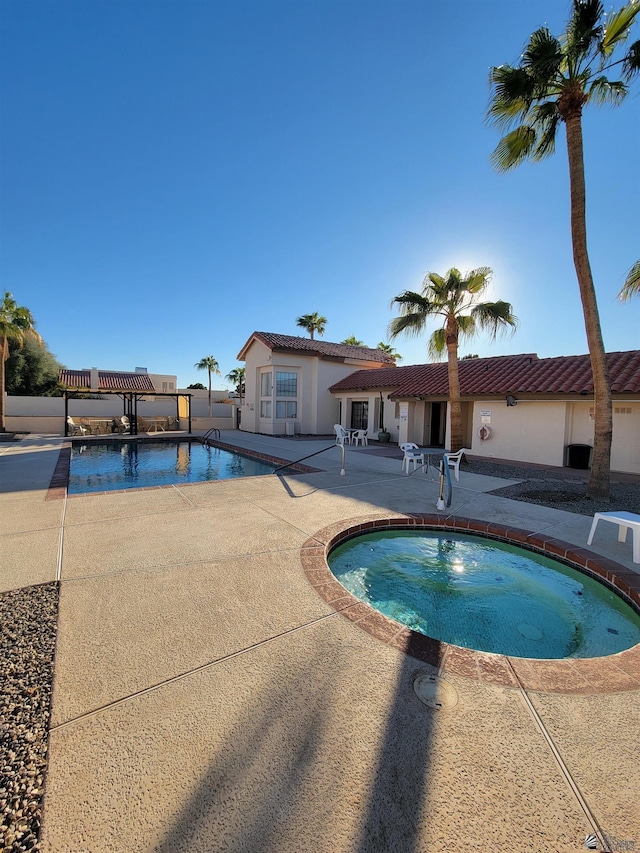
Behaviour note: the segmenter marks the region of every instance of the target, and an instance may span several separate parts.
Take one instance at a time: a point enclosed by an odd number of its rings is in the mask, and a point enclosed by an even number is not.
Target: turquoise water
[[[74,443],[72,447],[68,490],[69,494],[95,492],[224,479],[231,479],[272,473],[277,466],[239,454],[189,441],[132,441],[103,443],[86,445]]]
[[[640,642],[640,616],[615,593],[591,578],[549,558],[502,542],[444,532],[387,531],[359,536],[336,548],[328,557],[332,573],[354,595],[382,613],[420,633],[448,643],[477,650],[531,658],[581,658],[608,655],[627,649]]]

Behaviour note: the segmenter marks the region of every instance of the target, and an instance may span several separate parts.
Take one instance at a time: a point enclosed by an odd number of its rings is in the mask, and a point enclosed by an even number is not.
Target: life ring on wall
[[[481,441],[485,441],[490,439],[491,435],[491,429],[486,425],[482,425],[478,431],[478,435]]]

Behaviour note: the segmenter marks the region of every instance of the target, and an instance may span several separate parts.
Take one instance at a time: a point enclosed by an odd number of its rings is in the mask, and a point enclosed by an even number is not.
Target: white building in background
[[[265,332],[254,332],[240,351],[237,359],[245,362],[245,395],[241,412],[241,430],[272,435],[295,434],[333,434],[333,425],[341,420],[340,403],[329,391],[330,386],[356,371],[363,370],[371,371],[394,364],[393,358],[380,350],[353,346]]]

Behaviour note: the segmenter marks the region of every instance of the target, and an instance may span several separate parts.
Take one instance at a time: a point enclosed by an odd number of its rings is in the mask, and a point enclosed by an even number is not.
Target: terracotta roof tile
[[[105,390],[155,391],[154,386],[148,374],[138,373],[111,372],[99,371],[99,388]]]
[[[79,389],[90,389],[91,380],[91,372],[88,370],[73,370],[61,369],[59,371],[58,382],[68,388]]]
[[[148,374],[133,372],[98,371],[98,390],[133,391],[141,391],[154,392],[155,388]],[[91,391],[91,370],[73,370],[61,369],[59,373],[59,383],[69,389]]]
[[[472,397],[481,394],[532,393],[551,394],[593,394],[593,382],[589,355],[571,356],[540,359],[534,353],[479,359],[464,359],[459,361],[461,396]],[[381,387],[391,388],[389,395],[399,397],[448,396],[448,375],[446,362],[396,368],[392,373],[385,369],[375,371],[359,370],[334,385],[330,391],[364,390]],[[617,393],[640,393],[640,350],[607,354],[612,392]]]
[[[350,359],[365,361],[370,361],[394,365],[394,358],[380,350],[367,347],[360,347],[301,337],[284,335],[266,332],[254,332],[238,355],[238,360],[244,360],[244,355],[250,343],[254,338],[259,340],[273,351],[288,352],[297,352],[309,355],[315,355],[319,358]]]

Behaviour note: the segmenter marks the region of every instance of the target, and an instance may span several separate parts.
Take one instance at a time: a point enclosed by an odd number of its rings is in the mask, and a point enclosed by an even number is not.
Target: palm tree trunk
[[[450,409],[450,451],[455,452],[463,447],[461,406],[458,364],[458,330],[454,320],[450,317],[447,321],[446,336],[446,342],[448,358],[449,401]]]
[[[5,404],[5,362],[8,355],[8,343],[7,339],[4,335],[0,340],[0,432],[6,432]]]
[[[586,218],[586,203],[581,112],[577,110],[566,121],[566,128],[570,184],[571,216],[571,229],[574,261],[582,303],[587,341],[590,357],[594,387],[594,446],[587,495],[593,499],[610,500],[610,464],[612,437],[612,404],[610,382],[596,296],[587,249]]]
[[[209,367],[208,372],[208,402],[209,418],[213,417],[212,416],[212,409],[211,392],[212,388],[211,383],[211,370]]]

